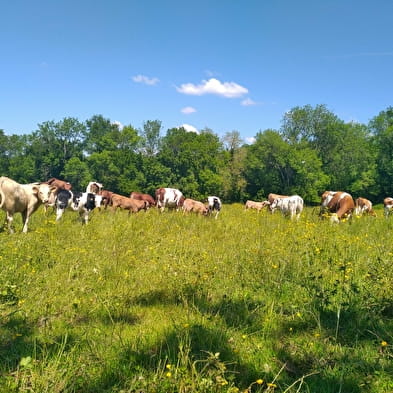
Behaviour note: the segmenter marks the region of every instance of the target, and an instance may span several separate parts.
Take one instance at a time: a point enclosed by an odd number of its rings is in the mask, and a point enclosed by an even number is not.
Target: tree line
[[[7,135],[0,129],[0,173],[22,183],[47,180],[53,176],[72,182],[74,189],[83,190],[89,181],[95,180],[104,184],[104,188],[127,196],[132,190],[154,194],[155,188],[168,186],[181,189],[185,196],[201,200],[209,195],[218,195],[226,202],[242,202],[247,199],[262,200],[271,192],[283,194],[300,194],[307,203],[318,203],[322,192],[327,189],[347,191],[356,197],[363,196],[377,203],[387,196],[393,194],[393,107],[389,107],[373,118],[367,125],[354,122],[344,122],[323,105],[294,107],[283,115],[280,130],[268,129],[257,133],[253,144],[245,144],[237,130],[228,132],[221,138],[210,129],[206,128],[197,133],[187,131],[183,128],[172,128],[163,133],[161,120],[147,120],[139,130],[130,125],[121,127],[100,115],[95,115],[84,122],[70,116],[58,122],[48,121],[38,125],[37,130],[30,134],[16,135]]]

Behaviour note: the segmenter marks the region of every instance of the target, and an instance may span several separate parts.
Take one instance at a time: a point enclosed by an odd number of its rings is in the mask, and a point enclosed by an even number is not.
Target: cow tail
[[[2,208],[5,202],[5,195],[2,189],[2,184],[0,184],[0,209]]]

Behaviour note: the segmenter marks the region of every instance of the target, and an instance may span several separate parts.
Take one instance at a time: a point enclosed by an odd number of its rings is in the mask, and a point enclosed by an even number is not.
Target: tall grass
[[[9,235],[6,230],[0,233],[0,391],[11,392],[249,392],[387,392],[393,390],[392,334],[393,330],[392,243],[390,239],[393,221],[382,218],[364,217],[335,225],[320,220],[311,208],[306,209],[300,221],[292,222],[277,214],[251,212],[236,204],[225,206],[218,220],[172,212],[159,213],[156,209],[130,216],[125,212],[95,211],[88,226],[82,226],[73,212],[67,212],[60,224],[40,210],[32,216],[29,233]],[[16,218],[15,226],[18,230],[22,225]]]

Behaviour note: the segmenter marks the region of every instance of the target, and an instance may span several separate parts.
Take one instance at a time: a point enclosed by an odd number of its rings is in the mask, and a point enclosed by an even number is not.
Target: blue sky
[[[161,120],[164,134],[168,128],[188,125],[198,130],[208,127],[220,136],[237,129],[245,140],[268,128],[279,129],[284,113],[296,106],[324,104],[342,120],[366,123],[393,103],[393,0],[364,1],[326,0],[200,0],[196,1],[176,0],[63,0],[14,0],[1,3],[0,43],[1,47],[0,70],[0,127],[7,135],[31,133],[37,129],[38,124],[50,120],[59,121],[66,117],[76,117],[82,122],[99,113],[112,121],[140,129],[147,120]]]

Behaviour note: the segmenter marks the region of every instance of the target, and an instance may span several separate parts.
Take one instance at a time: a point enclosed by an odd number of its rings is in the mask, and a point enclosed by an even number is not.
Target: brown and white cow
[[[270,193],[268,194],[267,203],[268,201],[267,205],[269,205],[269,209],[273,214],[273,210],[271,209],[271,205],[272,205],[275,199],[280,198],[286,198],[289,196],[287,195],[283,195],[272,193]]]
[[[258,212],[262,210],[265,207],[269,205],[270,205],[268,201],[256,202],[257,201],[247,200],[245,204],[245,210],[252,209],[254,209],[258,211]]]
[[[89,182],[86,188],[86,193],[88,193],[99,194],[102,189],[103,189],[103,185],[101,183],[95,182]]]
[[[333,222],[339,222],[340,219],[343,219],[351,216],[355,208],[355,204],[353,199],[351,195],[345,192],[341,191],[325,191],[321,197],[321,215],[325,212],[332,213],[331,220]]]
[[[202,202],[198,201],[188,198],[187,197],[184,201],[182,208],[184,213],[192,212],[203,215],[207,215],[209,211],[208,207],[204,204]]]
[[[183,194],[180,190],[173,188],[160,188],[155,191],[156,200],[156,204],[159,209],[163,212],[165,209],[165,207],[171,208],[175,208],[177,210],[182,207],[184,202],[185,198]]]
[[[144,210],[146,211],[148,207],[146,201],[144,201],[133,199],[117,194],[113,194],[111,199],[112,203],[112,210],[115,211],[118,207],[122,209],[127,210],[131,213],[136,213],[140,211],[140,210]]]
[[[372,216],[376,216],[375,212],[372,208],[372,202],[366,198],[360,197],[355,200],[355,214],[357,215],[361,215],[368,214]]]
[[[42,183],[20,184],[13,180],[7,177],[0,177],[0,208],[6,212],[6,220],[10,233],[15,232],[12,225],[13,221],[13,215],[16,213],[22,213],[23,228],[22,232],[26,233],[28,229],[28,224],[30,217],[37,209],[42,204],[46,204],[50,196],[50,194],[57,188],[46,183]]]
[[[148,207],[157,205],[156,204],[156,202],[152,196],[148,194],[136,192],[131,192],[130,197],[130,198],[138,200],[145,201],[148,203]]]
[[[391,214],[393,207],[393,198],[391,197],[386,197],[383,202],[384,206],[384,216],[387,217]]]

